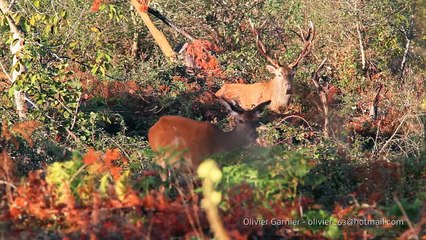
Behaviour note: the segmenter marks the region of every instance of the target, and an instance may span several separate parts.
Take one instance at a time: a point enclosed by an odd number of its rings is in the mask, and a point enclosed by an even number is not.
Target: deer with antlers
[[[149,144],[154,151],[159,152],[164,151],[163,155],[157,159],[158,163],[164,168],[168,165],[172,166],[184,172],[191,172],[197,169],[204,159],[215,153],[227,151],[246,146],[255,142],[258,136],[256,129],[259,125],[260,114],[271,101],[264,102],[249,110],[242,109],[237,105],[230,103],[223,99],[220,99],[223,105],[231,115],[235,117],[236,123],[234,129],[228,132],[223,131],[215,125],[208,122],[201,122],[179,116],[162,116],[159,121],[150,128],[148,135]],[[166,180],[167,176],[164,173],[160,174],[162,181]]]
[[[220,90],[214,95],[228,99],[236,100],[242,108],[248,109],[262,102],[271,100],[270,109],[276,112],[282,112],[289,104],[292,92],[292,82],[297,69],[298,64],[310,53],[315,35],[313,23],[311,21],[307,31],[303,31],[299,26],[300,36],[303,42],[303,47],[298,57],[294,61],[287,65],[280,65],[277,60],[270,57],[267,53],[265,46],[261,40],[258,31],[250,21],[251,26],[256,37],[256,42],[258,49],[262,56],[264,56],[271,65],[266,66],[267,70],[275,75],[275,76],[271,81],[251,84],[224,84]]]

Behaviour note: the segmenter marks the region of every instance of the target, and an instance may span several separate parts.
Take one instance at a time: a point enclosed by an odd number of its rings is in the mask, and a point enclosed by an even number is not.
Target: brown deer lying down
[[[164,169],[167,164],[182,171],[191,171],[196,170],[203,160],[213,154],[239,148],[254,143],[258,136],[256,129],[259,124],[259,118],[260,114],[271,101],[264,102],[249,110],[240,109],[224,100],[220,99],[222,103],[231,115],[235,117],[236,123],[235,128],[228,132],[224,132],[214,124],[207,122],[201,122],[183,117],[179,116],[162,116],[159,121],[150,128],[148,135],[149,144],[154,152],[165,152],[157,161]],[[162,180],[165,181],[167,176],[164,173],[160,175]],[[179,161],[182,157],[184,161]]]
[[[260,39],[257,29],[252,25],[253,30],[256,36],[256,42],[259,52],[273,65],[267,65],[266,67],[268,71],[276,76],[271,80],[266,82],[250,84],[224,84],[220,90],[215,95],[229,100],[232,99],[238,102],[243,109],[248,109],[255,105],[268,100],[271,100],[270,109],[276,112],[282,112],[288,106],[292,92],[292,83],[297,67],[301,60],[309,54],[311,50],[312,42],[315,36],[314,28],[311,21],[309,29],[304,33],[300,28],[300,36],[303,42],[303,47],[297,59],[287,65],[280,65],[277,60],[272,59],[266,52],[265,46]]]

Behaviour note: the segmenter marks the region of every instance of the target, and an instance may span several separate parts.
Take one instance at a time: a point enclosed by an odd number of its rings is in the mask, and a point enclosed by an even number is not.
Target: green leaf
[[[95,66],[91,69],[91,73],[93,74],[96,74],[98,70],[99,66]]]
[[[67,17],[67,13],[64,9],[64,11],[61,11],[59,15],[60,17],[65,19]]]
[[[105,195],[107,192],[107,188],[109,184],[108,178],[109,180],[109,176],[108,174],[104,174],[101,179],[100,181],[99,190],[102,195]]]
[[[47,24],[43,30],[43,35],[49,35],[50,34],[52,25],[48,24]]]
[[[339,239],[341,236],[341,229],[340,231],[338,224],[337,226],[337,221],[334,217],[330,217],[330,218],[333,222],[333,224],[329,225],[326,230],[323,234],[326,237],[332,239]]]
[[[74,48],[79,44],[77,43],[79,42],[76,41],[72,42],[69,44],[70,48]]]
[[[104,67],[100,67],[99,69],[101,72],[104,77],[106,74],[106,68]]]
[[[104,57],[109,61],[111,61],[112,57],[110,55],[106,54],[104,54]]]
[[[34,16],[32,16],[29,21],[29,22],[31,26],[35,26],[36,21],[36,17]]]
[[[122,201],[125,197],[126,191],[128,187],[128,180],[130,173],[129,171],[125,171],[125,173],[124,171],[116,182],[115,180],[115,183],[114,188],[118,198]]]
[[[37,8],[41,7],[40,6],[40,1],[38,0],[34,0],[33,3],[33,5]]]
[[[53,18],[53,24],[56,25],[58,24],[59,20],[58,16],[56,14]]]
[[[14,96],[14,92],[15,88],[16,85],[14,85],[10,88],[9,88],[8,92],[8,96],[11,98],[15,97]]]

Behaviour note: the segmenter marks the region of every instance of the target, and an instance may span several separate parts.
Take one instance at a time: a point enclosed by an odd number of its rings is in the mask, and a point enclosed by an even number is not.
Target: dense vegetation
[[[50,238],[55,239],[129,239],[210,238],[253,239],[266,238],[297,239],[423,239],[426,234],[426,99],[425,87],[426,65],[426,4],[424,0],[337,1],[213,0],[140,2],[146,9],[156,10],[193,36],[192,40],[151,15],[155,24],[164,34],[173,47],[189,43],[173,62],[163,53],[135,9],[129,1],[71,1],[21,0],[9,2],[1,0],[0,34],[0,95],[1,134],[0,142],[0,239]],[[285,64],[297,58],[301,48],[298,26],[307,27],[310,20],[317,30],[311,53],[301,61],[295,76],[291,103],[282,114],[265,111],[259,129],[259,144],[235,151],[216,154],[199,169],[199,176],[175,173],[163,184],[158,175],[161,170],[155,162],[156,154],[150,149],[147,139],[148,130],[162,115],[178,115],[198,120],[215,122],[221,129],[231,129],[226,113],[213,94],[225,83],[248,83],[263,82],[273,77],[265,70],[267,62],[258,51],[251,23],[258,28],[269,54]],[[19,111],[19,96],[25,96],[25,110]],[[158,191],[162,184],[168,186],[165,196]],[[20,39],[14,34],[13,24],[20,29]],[[12,51],[9,46],[22,46],[19,52]],[[186,60],[190,57],[193,62],[191,67]],[[326,101],[319,101],[322,93]]]

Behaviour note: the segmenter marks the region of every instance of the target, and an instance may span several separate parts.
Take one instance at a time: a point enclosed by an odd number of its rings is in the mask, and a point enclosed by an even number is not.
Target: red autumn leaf
[[[114,208],[119,208],[123,207],[123,204],[120,200],[116,199],[112,199],[111,198],[110,203],[113,209]]]
[[[26,207],[27,203],[27,201],[22,197],[17,197],[16,199],[15,197],[14,203],[17,207],[24,208]]]
[[[94,162],[99,159],[100,155],[98,152],[94,151],[95,150],[91,148],[84,157],[83,161],[84,161],[85,164],[89,165],[93,163]]]
[[[126,196],[125,201],[124,200],[126,206],[130,207],[131,206],[137,206],[141,204],[142,202],[142,201],[136,192],[132,192],[130,193]]]
[[[147,12],[148,10],[148,6],[146,5],[142,5],[139,7],[139,11],[142,12]]]
[[[147,12],[148,10],[148,5],[150,0],[138,0],[138,2],[140,5],[138,10],[141,12]]]
[[[22,213],[22,212],[19,208],[12,206],[11,205],[9,212],[10,210],[10,214],[12,218],[16,218],[15,219],[20,217]]]
[[[156,205],[157,209],[161,210],[159,211],[166,209],[167,207],[167,203],[164,195],[163,194],[159,194],[159,196],[157,198],[157,203]]]
[[[120,177],[121,167],[110,166],[112,167],[110,167],[111,175],[112,175],[114,180],[117,181]]]
[[[150,194],[146,196],[145,196],[143,200],[143,204],[146,209],[154,209],[155,200],[153,196]]]
[[[116,148],[114,149],[107,149],[105,154],[104,157],[105,163],[109,166],[111,165],[112,161],[117,160],[119,159],[121,155],[118,149]]]
[[[101,4],[102,0],[94,0],[92,4],[92,6],[90,10],[92,12],[96,12],[98,11]]]
[[[46,210],[42,208],[37,204],[29,204],[29,212],[38,218],[44,220],[42,219],[47,219],[49,215],[46,211]]]

